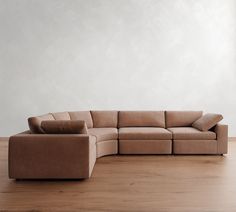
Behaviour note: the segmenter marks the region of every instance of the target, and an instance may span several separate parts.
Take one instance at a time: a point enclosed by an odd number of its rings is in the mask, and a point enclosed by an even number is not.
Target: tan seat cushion
[[[118,126],[121,127],[161,127],[165,128],[165,116],[164,111],[120,111],[119,113]]]
[[[96,128],[106,128],[108,127],[117,128],[118,120],[118,111],[91,111],[91,113],[93,121],[93,127]]]
[[[216,139],[216,134],[214,132],[210,131],[203,132],[199,130],[192,127],[174,127],[172,128],[168,128],[169,131],[173,133],[173,139],[180,140],[212,140]]]
[[[89,129],[88,130],[88,134],[91,135],[95,136],[97,138],[97,142],[101,141],[110,140],[114,140],[118,139],[118,132],[117,128],[91,128]]]
[[[224,118],[223,117],[221,114],[215,114],[209,113],[207,114],[206,114],[197,120],[192,124],[193,127],[202,131],[207,131],[213,127]]]
[[[202,115],[202,111],[166,111],[166,128],[171,127],[191,127],[193,123],[193,122],[200,118]]]
[[[120,128],[119,131],[119,139],[126,140],[159,140],[172,139],[172,134],[167,130],[163,128],[153,127],[128,127],[126,128]]]
[[[87,134],[87,127],[85,121],[81,120],[50,120],[46,121],[42,121],[41,124],[41,128],[44,130],[45,134]]]

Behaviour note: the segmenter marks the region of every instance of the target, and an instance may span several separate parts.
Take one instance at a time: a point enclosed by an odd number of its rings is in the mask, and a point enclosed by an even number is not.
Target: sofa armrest
[[[217,150],[218,154],[227,154],[228,150],[228,125],[221,124],[217,124],[214,128],[213,130],[216,134],[217,138]]]
[[[91,136],[83,134],[39,134],[21,133],[10,137],[9,142],[9,153],[8,157],[9,161],[9,178],[20,179],[62,179],[85,178],[89,178],[91,174],[96,158],[96,140]]]

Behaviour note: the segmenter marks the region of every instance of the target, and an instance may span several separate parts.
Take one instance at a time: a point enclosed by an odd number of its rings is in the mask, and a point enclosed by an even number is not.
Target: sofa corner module
[[[228,125],[224,124],[217,124],[213,129],[213,130],[216,134],[217,144],[217,154],[224,155],[222,154],[227,154],[228,150]]]
[[[96,144],[93,138],[88,135],[74,135],[76,134],[64,135],[28,134],[18,134],[9,138],[9,154],[8,158],[9,162],[8,166],[9,178],[16,179],[82,179],[90,177],[96,159],[96,155],[92,156],[90,149],[96,149]]]

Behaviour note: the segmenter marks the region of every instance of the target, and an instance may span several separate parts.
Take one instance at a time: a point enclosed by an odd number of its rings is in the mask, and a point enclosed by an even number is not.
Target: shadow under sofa
[[[217,123],[208,130],[200,130],[194,127],[194,123],[203,117],[203,111],[77,111],[75,112],[65,112],[51,113],[36,117],[32,117],[28,119],[30,130],[18,134],[10,137],[9,142],[9,178],[16,179],[84,179],[90,177],[97,158],[107,155],[122,154],[206,154],[221,155],[227,153],[228,133],[228,126]],[[48,120],[68,120],[84,120],[87,129],[86,134],[46,134],[42,129],[42,122]]]

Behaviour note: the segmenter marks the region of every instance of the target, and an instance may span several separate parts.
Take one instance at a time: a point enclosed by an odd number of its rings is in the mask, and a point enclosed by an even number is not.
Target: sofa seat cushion
[[[88,134],[95,136],[97,138],[97,142],[101,141],[110,140],[114,140],[118,139],[118,132],[117,128],[92,128],[88,129]]]
[[[216,134],[214,132],[210,131],[206,131],[204,132],[199,130],[192,127],[174,127],[172,128],[168,128],[169,131],[173,133],[173,139],[176,140],[212,140],[216,139]]]
[[[119,131],[119,139],[126,140],[165,140],[172,139],[172,133],[167,130],[163,128],[155,127],[126,127],[124,128],[120,128]]]

